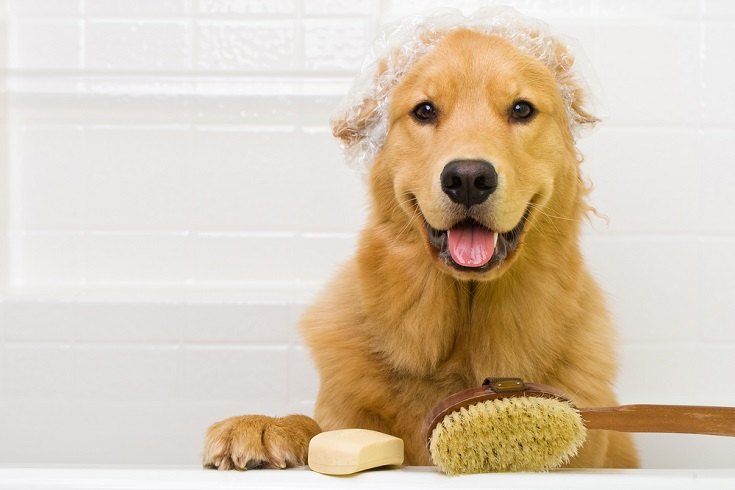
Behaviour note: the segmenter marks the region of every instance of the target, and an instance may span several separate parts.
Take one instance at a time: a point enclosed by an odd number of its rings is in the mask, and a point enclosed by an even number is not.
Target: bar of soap
[[[313,471],[330,475],[347,475],[368,469],[386,465],[399,465],[403,463],[404,457],[404,445],[402,439],[376,431],[361,429],[344,429],[319,433],[310,440],[308,455],[308,464]]]

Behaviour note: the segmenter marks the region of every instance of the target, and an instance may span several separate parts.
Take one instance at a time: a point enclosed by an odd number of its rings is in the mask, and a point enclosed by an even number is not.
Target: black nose
[[[498,184],[497,173],[493,165],[485,160],[454,160],[445,166],[440,177],[442,189],[453,202],[466,205],[467,207],[484,202],[496,189]]]

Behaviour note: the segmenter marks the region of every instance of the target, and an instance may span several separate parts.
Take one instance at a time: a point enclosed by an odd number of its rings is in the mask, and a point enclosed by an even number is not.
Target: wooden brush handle
[[[671,405],[626,405],[617,407],[595,408],[583,408],[579,410],[587,429],[600,429],[627,432],[687,433],[726,436],[735,436],[735,408],[723,407],[683,406]]]

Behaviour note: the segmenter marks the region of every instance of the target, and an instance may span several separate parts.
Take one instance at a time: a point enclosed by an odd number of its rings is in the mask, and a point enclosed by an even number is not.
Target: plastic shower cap
[[[569,45],[550,33],[549,26],[544,22],[524,16],[514,9],[508,7],[483,8],[470,15],[465,15],[458,9],[444,9],[422,17],[411,17],[387,26],[375,41],[352,87],[338,106],[332,118],[332,132],[341,139],[347,163],[358,170],[367,171],[383,144],[388,130],[388,114],[392,89],[421,57],[431,51],[446,34],[457,29],[470,29],[483,33],[502,37],[521,50],[543,62],[556,77],[567,111],[573,135],[578,136],[583,128],[593,126],[598,121],[582,104],[589,104],[589,96],[582,100],[582,93],[589,94],[588,87],[578,72],[581,51],[571,52]]]

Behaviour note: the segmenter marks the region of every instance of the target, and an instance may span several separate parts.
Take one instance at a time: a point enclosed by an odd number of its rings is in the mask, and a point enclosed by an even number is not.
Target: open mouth
[[[477,272],[486,272],[494,268],[504,261],[518,246],[528,215],[528,209],[517,226],[510,231],[501,233],[491,230],[472,219],[466,219],[456,224],[447,230],[438,230],[425,223],[428,234],[429,245],[436,251],[439,259],[446,264],[458,270]]]

